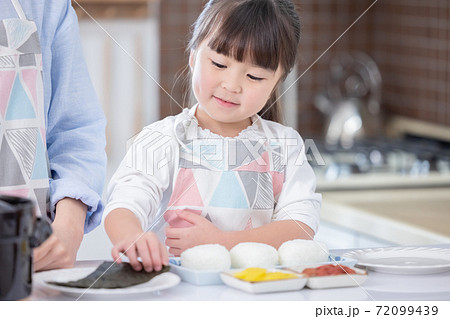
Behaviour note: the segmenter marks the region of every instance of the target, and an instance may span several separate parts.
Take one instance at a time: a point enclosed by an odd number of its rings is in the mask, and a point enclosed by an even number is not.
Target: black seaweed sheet
[[[131,265],[128,263],[123,263],[119,264],[112,262],[103,262],[96,270],[84,278],[75,281],[63,282],[47,282],[47,283],[60,286],[79,288],[97,288],[95,289],[104,288],[109,289],[124,288],[144,283],[158,275],[168,271],[171,266],[165,266],[159,271],[146,272],[143,270],[138,272],[132,269]]]

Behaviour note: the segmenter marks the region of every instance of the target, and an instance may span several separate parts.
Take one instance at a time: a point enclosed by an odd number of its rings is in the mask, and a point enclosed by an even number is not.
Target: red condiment
[[[307,268],[302,271],[302,275],[303,274],[309,277],[318,276],[340,275],[345,274],[356,274],[355,270],[343,265],[338,265],[326,264],[328,265],[324,265],[314,268]]]

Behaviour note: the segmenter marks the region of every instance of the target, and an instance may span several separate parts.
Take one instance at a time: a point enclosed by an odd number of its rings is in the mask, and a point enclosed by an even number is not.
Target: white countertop
[[[402,189],[374,190],[362,190],[327,192],[323,192],[323,203],[321,215],[322,220],[360,233],[388,241],[398,245],[426,245],[450,243],[450,193],[450,187],[443,188]]]
[[[371,271],[366,282],[360,287],[337,288],[331,289],[313,289],[305,288],[299,291],[261,294],[250,294],[224,285],[204,286],[197,286],[184,282],[174,287],[164,290],[141,295],[108,297],[108,300],[151,300],[160,301],[164,300],[175,301],[206,301],[210,300],[219,301],[251,301],[255,300],[302,301],[323,301],[328,300],[333,301],[356,300],[367,301],[402,300],[450,300],[450,271],[438,274],[418,275],[399,275],[387,274]],[[31,295],[27,300],[77,300],[73,297],[69,297],[42,285],[36,284]],[[76,267],[85,267],[99,265],[98,261],[77,262]],[[347,250],[334,250],[332,254],[341,255]],[[439,245],[439,247],[450,248],[450,244],[446,245]],[[80,300],[90,300],[83,296]]]

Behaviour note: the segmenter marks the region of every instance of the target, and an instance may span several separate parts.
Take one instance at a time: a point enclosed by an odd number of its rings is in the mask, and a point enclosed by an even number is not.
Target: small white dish
[[[388,247],[386,248],[380,248],[357,250],[346,253],[343,256],[350,258],[354,258],[358,260],[358,265],[364,266],[371,270],[384,273],[412,275],[419,274],[431,274],[443,272],[450,270],[450,249],[425,247]]]
[[[298,277],[295,278],[256,282],[250,282],[239,279],[233,276],[236,272],[242,271],[240,270],[234,270],[220,273],[220,276],[223,282],[227,285],[234,288],[250,293],[270,293],[277,292],[294,291],[302,289],[305,285],[308,279],[302,275],[288,271],[277,269],[271,269],[270,271],[279,271],[288,273],[292,273]]]
[[[344,274],[324,276],[315,276],[309,277],[306,285],[308,288],[315,289],[340,288],[347,287],[361,286],[366,280],[368,276],[366,271],[356,268],[352,268],[357,274]]]
[[[220,277],[220,271],[203,271],[191,269],[184,267],[180,265],[180,257],[170,258],[170,265],[171,267],[170,272],[178,275],[182,280],[192,284],[200,286],[203,285],[222,285],[223,283]]]

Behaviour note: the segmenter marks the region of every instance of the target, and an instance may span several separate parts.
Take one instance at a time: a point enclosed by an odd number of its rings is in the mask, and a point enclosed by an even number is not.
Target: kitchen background
[[[309,154],[318,175],[318,187],[324,198],[322,225],[317,238],[326,242],[330,248],[347,248],[398,245],[411,245],[450,242],[450,110],[450,2],[446,0],[300,0],[294,0],[299,10],[303,26],[298,66],[288,78],[285,88],[292,86],[283,97],[284,103],[285,124],[296,127],[306,141],[311,139],[320,151]],[[80,32],[91,76],[108,120],[107,134],[108,180],[125,153],[127,141],[144,126],[168,115],[177,114],[183,101],[181,72],[187,63],[185,48],[190,25],[195,21],[205,0],[78,0],[73,2],[80,20]],[[109,258],[111,245],[101,226],[85,237],[78,258],[83,259]],[[325,160],[326,166],[318,165],[320,157]]]

